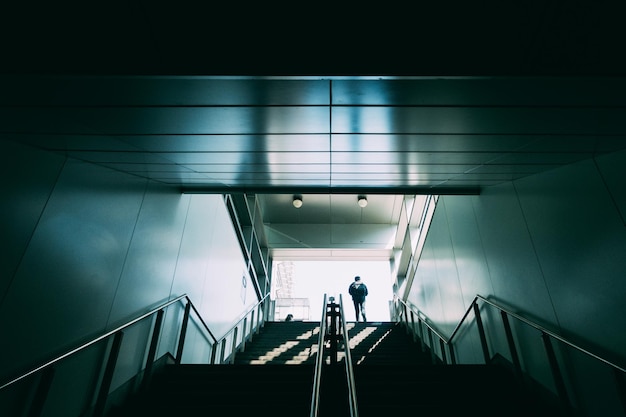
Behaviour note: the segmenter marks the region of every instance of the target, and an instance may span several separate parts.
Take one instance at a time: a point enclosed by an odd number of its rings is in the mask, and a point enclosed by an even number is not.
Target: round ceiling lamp
[[[357,202],[358,204],[361,208],[365,208],[367,206],[368,202],[366,196],[362,195],[361,194],[358,198]]]
[[[295,208],[300,208],[303,204],[302,197],[298,195],[297,195],[293,197],[293,199],[292,203]]]

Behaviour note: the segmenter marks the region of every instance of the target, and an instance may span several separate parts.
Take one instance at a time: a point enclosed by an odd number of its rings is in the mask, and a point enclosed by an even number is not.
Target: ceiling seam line
[[[332,140],[332,116],[333,94],[333,80],[329,80],[329,182],[328,186],[332,188],[333,164],[333,160],[332,155],[333,157]]]

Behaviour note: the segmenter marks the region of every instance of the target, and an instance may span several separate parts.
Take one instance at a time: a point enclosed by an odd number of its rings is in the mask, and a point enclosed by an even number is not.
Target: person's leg
[[[365,305],[365,301],[363,301],[360,305],[360,311],[362,318],[363,316],[363,321],[365,322],[367,321],[366,314]]]
[[[353,300],[353,302],[355,310],[356,322],[358,322],[359,321],[360,307],[359,303],[355,300]]]

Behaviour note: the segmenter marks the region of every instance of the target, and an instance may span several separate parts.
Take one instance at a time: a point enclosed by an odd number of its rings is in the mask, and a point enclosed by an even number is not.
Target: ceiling
[[[0,133],[2,137],[151,180],[190,193],[255,193],[260,199],[270,246],[277,251],[289,249],[327,250],[318,256],[345,256],[347,249],[368,249],[364,256],[389,256],[394,241],[389,231],[397,224],[402,195],[471,195],[489,187],[626,147],[626,79],[579,78],[458,78],[282,77],[77,76],[7,75],[0,77]],[[299,210],[290,205],[294,194],[303,194],[304,205]],[[365,209],[355,204],[358,194],[366,194],[370,203]]]
[[[476,194],[489,187],[626,147],[626,64],[621,53],[626,33],[621,6],[586,7],[582,2],[530,2],[508,6],[501,2],[417,2],[405,11],[397,8],[311,7],[305,11],[209,3],[199,6],[132,1],[122,8],[52,4],[35,7],[17,1],[8,6],[0,33],[3,63],[0,69],[0,139],[19,142],[145,178],[188,193],[253,193],[259,195],[270,246],[278,253],[301,250],[322,257],[363,256],[390,256],[389,232],[397,223],[403,195]],[[294,194],[303,194],[304,207],[296,209],[290,204]],[[370,205],[363,209],[355,204],[357,195],[366,194]]]
[[[362,208],[357,204],[358,194],[299,194],[303,203],[302,207],[296,209],[292,204],[293,194],[259,194],[259,202],[263,216],[266,237],[274,260],[388,260],[392,258],[393,250],[396,246],[396,234],[400,217],[401,207],[404,201],[404,195],[380,194],[370,194],[366,196],[368,204]],[[416,212],[420,212],[423,207],[419,207]]]

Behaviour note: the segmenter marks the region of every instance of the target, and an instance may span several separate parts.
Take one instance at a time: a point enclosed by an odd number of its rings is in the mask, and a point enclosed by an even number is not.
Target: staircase
[[[483,365],[432,365],[430,353],[422,351],[399,324],[386,322],[382,323],[348,323],[360,417],[403,415],[445,416],[452,415],[475,416],[558,416],[558,411],[533,399],[520,388],[510,373],[499,367]],[[154,377],[149,390],[129,401],[124,408],[112,412],[108,417],[195,415],[209,415],[226,412],[238,415],[281,414],[306,417],[309,413],[319,324],[312,322],[268,322],[262,331],[237,355],[233,365],[168,365],[165,370]],[[326,364],[323,368],[320,398],[320,417],[348,417],[347,388],[342,353],[337,365]]]
[[[318,342],[319,322],[311,322],[293,321],[291,322],[266,322],[262,331],[250,343],[246,345],[243,352],[239,352],[235,357],[235,364],[246,365],[259,365],[263,364],[272,365],[307,364],[314,365],[315,363]]]
[[[559,410],[540,401],[534,396],[530,396],[507,369],[493,365],[453,365],[433,364],[429,350],[423,353],[419,343],[415,343],[399,323],[355,323],[349,331],[360,417],[407,414],[430,416],[443,416],[454,415],[487,417],[492,416],[559,416]]]

